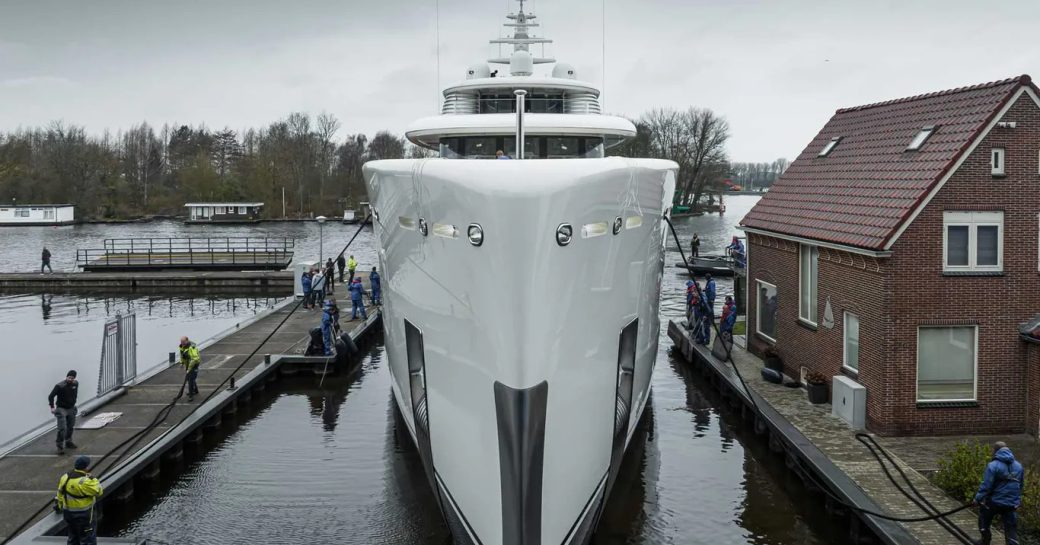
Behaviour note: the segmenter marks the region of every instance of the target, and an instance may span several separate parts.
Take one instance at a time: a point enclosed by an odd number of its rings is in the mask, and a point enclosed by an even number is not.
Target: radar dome
[[[471,79],[486,78],[490,77],[490,68],[485,64],[478,64],[476,65],[471,65],[467,70],[467,79]]]
[[[576,79],[576,75],[574,67],[568,64],[558,63],[554,68],[552,72],[552,77],[556,78],[569,79]]]
[[[510,59],[510,73],[514,76],[529,76],[533,74],[534,59],[532,55],[529,51],[522,50],[514,51]]]

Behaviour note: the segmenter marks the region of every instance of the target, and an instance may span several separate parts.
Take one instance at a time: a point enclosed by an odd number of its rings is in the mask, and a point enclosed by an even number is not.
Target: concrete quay
[[[145,429],[176,396],[184,380],[184,370],[177,365],[163,366],[125,389],[125,393],[95,408],[93,412],[120,412],[123,416],[99,430],[76,429],[75,440],[79,448],[62,456],[55,453],[53,430],[29,439],[0,458],[0,542],[6,542],[13,532],[53,498],[58,477],[69,470],[76,455],[87,454],[97,463],[106,452],[115,451],[106,461],[91,468],[91,472],[100,476],[106,493],[100,504],[101,512],[135,501],[135,486],[145,491],[165,471],[174,471],[186,448],[199,445],[207,434],[220,433],[222,422],[232,422],[240,409],[245,410],[253,400],[253,396],[284,375],[306,372],[318,374],[357,371],[359,358],[351,358],[342,369],[327,358],[302,356],[309,341],[309,330],[320,323],[320,312],[297,307],[292,300],[240,328],[201,347],[200,395],[190,402],[184,397],[177,401],[167,416],[145,434],[137,445],[118,446]],[[35,516],[31,525],[10,542],[16,544],[49,543],[65,529],[62,518],[48,509]],[[366,320],[348,321],[349,313],[340,322],[359,348],[365,347],[381,329],[381,313],[374,307]],[[178,334],[171,331],[171,346],[175,346]],[[109,543],[134,543],[126,540],[105,540]],[[233,390],[225,380],[234,375]],[[256,349],[256,355],[245,360]]]
[[[768,442],[771,450],[784,458],[788,468],[801,478],[809,491],[819,491],[820,485],[826,486],[831,494],[856,507],[900,518],[920,517],[927,515],[908,499],[889,481],[882,468],[864,445],[855,439],[856,432],[843,421],[832,416],[830,404],[814,405],[810,403],[804,390],[766,382],[761,376],[762,361],[739,346],[733,346],[732,357],[749,390],[744,389],[731,365],[713,355],[710,348],[696,344],[682,321],[669,321],[668,334],[674,344],[676,356],[707,377],[710,381]],[[848,518],[851,535],[849,543],[867,543],[878,542],[890,545],[948,545],[959,542],[936,521],[902,523],[855,512],[822,495],[827,513]],[[900,440],[876,437],[917,488],[940,512],[960,506],[898,455],[909,451],[890,447]],[[975,541],[979,539],[976,516],[969,509],[946,518],[966,531]],[[1003,542],[1003,536],[994,528],[994,542]],[[950,440],[930,442],[940,445],[950,445]],[[761,412],[756,418],[752,398]]]
[[[290,295],[293,289],[294,275],[293,271],[182,271],[178,272],[101,272],[79,273],[0,273],[0,293],[76,292],[149,293],[154,294],[196,292],[212,294],[227,293],[231,294],[258,293]]]

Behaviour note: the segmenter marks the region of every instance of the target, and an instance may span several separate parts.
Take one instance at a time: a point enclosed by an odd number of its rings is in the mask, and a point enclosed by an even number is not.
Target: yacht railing
[[[525,113],[572,114],[601,114],[598,98],[592,93],[579,93],[556,98],[527,98],[525,102]],[[516,113],[516,102],[515,97],[478,98],[473,95],[467,95],[459,93],[452,93],[447,95],[442,107],[442,114],[475,114]]]

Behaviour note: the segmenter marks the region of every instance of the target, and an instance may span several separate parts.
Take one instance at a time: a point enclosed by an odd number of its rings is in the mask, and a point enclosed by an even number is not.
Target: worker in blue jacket
[[[376,267],[373,267],[369,279],[370,281],[371,297],[373,305],[381,305],[381,279]]]
[[[713,317],[711,307],[708,303],[706,294],[702,294],[698,298],[695,313],[696,326],[695,327],[695,339],[698,344],[705,345],[709,344],[711,337],[711,330],[713,322]]]
[[[302,308],[306,309],[310,308],[312,295],[312,278],[310,270],[305,270],[301,276],[301,283],[303,294]]]
[[[357,319],[358,312],[360,309],[361,318],[367,320],[367,314],[363,300],[364,289],[360,278],[355,277],[350,285],[349,290],[351,295],[352,307],[352,321]]]
[[[990,545],[992,536],[990,527],[994,518],[999,515],[1002,519],[1006,545],[1017,545],[1017,509],[1021,503],[1021,497],[1024,486],[1024,468],[1014,457],[1012,452],[1004,442],[995,442],[994,447],[994,454],[985,471],[983,480],[973,501],[980,506],[979,521],[979,530],[983,539],[978,543],[985,545]]]
[[[737,315],[735,303],[732,296],[726,296],[720,320],[720,335],[723,335],[727,341],[731,340],[736,320]]]
[[[705,274],[706,283],[704,289],[704,295],[707,300],[709,308],[713,312],[717,291],[715,282],[710,273]]]
[[[324,356],[330,356],[334,355],[334,332],[336,320],[334,314],[336,309],[333,301],[326,301],[323,308],[321,326],[324,348]]]

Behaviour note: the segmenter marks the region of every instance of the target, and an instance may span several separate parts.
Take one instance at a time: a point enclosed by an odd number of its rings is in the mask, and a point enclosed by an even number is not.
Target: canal
[[[146,500],[136,501],[129,511],[106,513],[102,535],[147,537],[159,543],[243,543],[259,540],[270,543],[445,544],[449,538],[409,437],[398,426],[389,387],[389,375],[382,347],[378,344],[366,353],[357,375],[324,380],[308,377],[281,381],[220,435],[186,458],[182,473],[161,483]],[[846,528],[835,526],[786,468],[715,394],[711,387],[671,358],[663,324],[653,384],[653,397],[638,439],[627,457],[594,544],[826,544],[846,541]],[[734,226],[755,201],[754,197],[727,198],[728,214],[678,219],[676,224],[685,245],[694,230],[702,237],[702,253],[717,253],[736,232]],[[662,321],[683,315],[686,276],[671,265],[681,259],[670,242],[662,290]],[[31,346],[47,347],[68,337],[64,327],[33,332],[28,328],[18,334]],[[316,227],[305,224],[262,224],[265,233],[298,232],[306,249],[315,246]],[[153,229],[157,226],[120,225],[107,227],[134,237],[134,229]],[[326,248],[343,243],[346,227],[331,237],[326,225]],[[361,262],[371,252],[368,239],[359,238]],[[2,367],[30,377],[30,371],[4,360]],[[733,285],[726,279],[719,279],[719,293],[730,293]],[[23,246],[35,257],[40,240]],[[164,229],[182,232],[186,228],[167,221]],[[203,320],[181,317],[178,327]],[[223,328],[214,323],[210,335]],[[83,345],[94,350],[98,341]],[[36,354],[28,347],[21,355]]]

